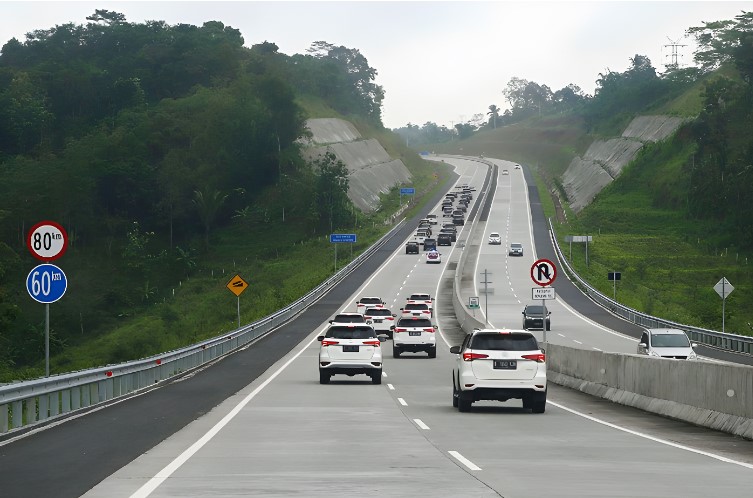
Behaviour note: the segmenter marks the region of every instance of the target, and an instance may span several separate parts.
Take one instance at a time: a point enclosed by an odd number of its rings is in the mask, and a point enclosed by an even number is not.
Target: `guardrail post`
[[[48,395],[49,399],[50,417],[57,416],[60,412],[60,392],[55,392]]]
[[[19,428],[23,426],[23,401],[14,401],[11,406],[12,424],[12,428]]]
[[[8,428],[9,416],[9,405],[0,405],[0,433],[8,432],[9,426]]]
[[[42,421],[48,419],[49,407],[49,393],[44,395],[40,395],[38,399],[38,420]]]
[[[30,424],[37,421],[37,409],[36,396],[31,398],[27,398],[24,402],[26,414],[26,424]]]

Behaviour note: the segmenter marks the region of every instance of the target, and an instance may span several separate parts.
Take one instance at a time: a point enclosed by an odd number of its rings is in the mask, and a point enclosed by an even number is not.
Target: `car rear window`
[[[358,302],[361,304],[382,304],[382,302],[379,298],[373,297],[371,298],[363,298]]]
[[[407,299],[412,300],[430,300],[431,298],[429,294],[411,294],[409,298]]]
[[[377,337],[373,328],[367,326],[359,327],[350,327],[334,326],[329,328],[325,336],[326,338],[347,339],[364,339]]]
[[[536,339],[533,335],[517,333],[505,334],[494,333],[492,334],[477,334],[472,338],[470,348],[474,350],[491,350],[514,351],[529,351],[539,349]]]
[[[432,327],[431,321],[429,319],[421,318],[401,318],[398,322],[397,327],[418,327],[425,328]]]
[[[543,306],[535,305],[530,305],[525,308],[525,310],[526,314],[533,315],[542,315],[544,310]]]
[[[428,305],[424,303],[407,303],[404,309],[409,310],[428,310]]]
[[[336,315],[334,319],[335,322],[346,323],[364,323],[364,318],[360,315]]]
[[[369,308],[371,309],[367,309],[366,314],[369,316],[391,316],[391,313],[389,309],[383,308]]]

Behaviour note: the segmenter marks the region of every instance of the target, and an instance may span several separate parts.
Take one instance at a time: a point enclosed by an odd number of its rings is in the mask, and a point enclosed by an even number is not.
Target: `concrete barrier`
[[[742,365],[701,361],[682,361],[627,354],[598,352],[550,344],[546,347],[549,381],[618,403],[676,419],[743,437],[753,440],[753,367]]]

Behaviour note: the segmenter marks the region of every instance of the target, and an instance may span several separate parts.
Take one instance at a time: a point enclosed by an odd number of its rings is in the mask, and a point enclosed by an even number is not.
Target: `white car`
[[[428,305],[423,302],[407,302],[405,307],[400,309],[401,311],[401,318],[419,317],[424,318],[431,318],[432,312]]]
[[[366,308],[379,308],[384,307],[385,303],[380,297],[361,297],[356,303],[357,313],[365,314]]]
[[[426,257],[427,257],[426,262],[428,264],[440,264],[441,262],[441,253],[435,250],[430,250],[429,252],[428,250]]]
[[[506,401],[513,398],[522,399],[524,409],[530,409],[535,413],[545,412],[547,390],[546,365],[546,355],[539,347],[532,333],[520,330],[492,329],[475,329],[472,333],[468,334],[461,345],[451,347],[450,352],[456,355],[453,371],[453,405],[463,412],[469,412],[473,402],[483,400]]]
[[[396,315],[391,312],[388,308],[382,307],[377,308],[367,308],[364,315],[367,322],[369,324],[373,327],[377,334],[385,334],[391,338],[393,334],[393,329],[395,321]]]
[[[489,235],[488,243],[491,245],[501,245],[502,239],[501,240],[501,235],[497,232],[491,232]]]
[[[437,327],[433,325],[428,317],[412,317],[408,318],[400,318],[395,326],[393,336],[393,357],[398,358],[402,352],[427,352],[430,358],[436,358],[436,331]]]
[[[695,360],[699,358],[693,349],[698,345],[690,342],[684,331],[677,329],[656,328],[658,329],[647,329],[643,332],[636,353],[653,357],[686,360]]]
[[[523,256],[523,247],[521,243],[518,243],[514,242],[512,243],[511,243],[509,248],[508,255],[513,256]]]
[[[428,214],[426,218],[430,221],[431,225],[437,225],[438,223],[438,219],[436,214]]]
[[[421,245],[423,245],[425,239],[430,237],[430,232],[425,230],[417,230],[412,240],[420,244]]]
[[[432,316],[433,316],[433,308],[434,300],[429,293],[413,293],[406,299],[406,304],[417,303],[423,303],[428,306]]]
[[[329,320],[329,323],[332,324],[338,323],[339,324],[366,324],[366,321],[364,315],[360,313],[347,312],[337,313],[333,319]]]
[[[319,357],[320,384],[327,384],[333,375],[340,374],[351,376],[362,374],[370,376],[374,384],[381,384],[382,374],[382,356],[381,341],[371,326],[364,324],[332,324],[325,333],[317,338],[321,343]]]

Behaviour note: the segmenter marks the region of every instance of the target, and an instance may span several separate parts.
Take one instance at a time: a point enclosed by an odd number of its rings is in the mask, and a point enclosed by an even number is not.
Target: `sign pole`
[[[613,300],[616,301],[616,285],[617,277],[616,279],[617,273],[615,272],[613,272]]]
[[[337,271],[337,244],[335,244],[335,248],[334,263],[334,269],[336,273]]]
[[[237,300],[237,310],[238,324],[238,328],[240,328],[240,298],[238,295]]]
[[[542,327],[543,333],[543,341],[546,345],[547,341],[547,330],[546,323],[547,315],[546,300],[542,299],[543,315]]]
[[[722,333],[725,333],[725,309],[726,297],[725,286],[725,282],[723,279],[722,284],[722,293],[723,297],[722,298],[723,302],[722,323]]]
[[[45,376],[49,378],[50,372],[50,358],[49,335],[49,303],[45,303],[45,366],[46,364],[45,372]]]

